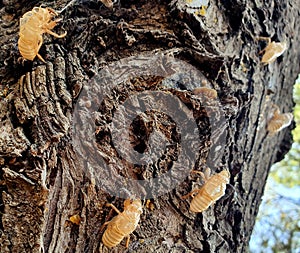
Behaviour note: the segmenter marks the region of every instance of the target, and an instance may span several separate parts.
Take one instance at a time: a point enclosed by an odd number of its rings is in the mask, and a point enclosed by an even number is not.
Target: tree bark
[[[19,18],[26,12],[43,2],[2,1],[0,13],[1,17],[0,38],[1,47],[0,58],[1,97],[0,110],[1,221],[0,252],[214,252],[246,252],[270,167],[274,163],[282,159],[292,144],[291,126],[272,136],[267,134],[266,125],[270,116],[272,104],[277,104],[282,112],[291,112],[293,107],[292,93],[293,85],[299,71],[300,54],[299,41],[300,21],[298,23],[300,0],[259,2],[254,0],[210,1],[205,16],[195,15],[195,10],[183,1],[118,1],[111,10],[99,1],[77,1],[60,15],[63,19],[54,30],[59,33],[66,29],[68,35],[61,40],[44,34],[44,43],[39,52],[46,61],[17,61],[20,56],[17,46]],[[169,116],[187,108],[191,111],[184,114],[189,120],[191,114],[197,125],[199,141],[189,140],[191,145],[197,142],[197,153],[185,154],[186,159],[180,162],[178,171],[187,174],[183,181],[167,192],[158,195],[141,188],[136,188],[143,198],[152,197],[149,201],[144,200],[144,207],[138,227],[131,236],[129,248],[125,248],[125,240],[111,250],[101,244],[102,225],[116,215],[105,203],[112,203],[123,211],[123,197],[131,197],[122,192],[123,182],[119,181],[120,195],[115,196],[101,186],[109,185],[113,177],[118,175],[123,178],[144,179],[161,176],[167,171],[171,171],[183,147],[183,137],[178,129],[185,126],[185,121],[180,122],[180,126]],[[162,96],[176,97],[186,107],[171,109],[169,115],[161,108],[156,108],[136,117],[130,126],[132,147],[141,154],[149,149],[151,133],[157,130],[171,143],[157,161],[151,164],[139,165],[132,163],[118,153],[109,126],[117,110],[128,98],[147,91],[159,91]],[[190,200],[181,200],[182,196],[201,186],[199,176],[189,172],[193,169],[202,171],[208,164],[215,173],[227,168],[232,175],[225,196],[204,212],[196,214],[189,211]],[[270,37],[274,41],[287,41],[288,50],[273,63],[268,65],[261,64],[259,52],[267,45],[264,41],[256,40],[258,36]],[[86,137],[85,122],[73,116],[79,102],[88,115],[94,107],[98,110],[93,131],[97,150]],[[107,94],[102,101],[89,101],[93,94],[110,85],[98,76],[108,67],[108,71],[118,77],[115,89],[107,89]],[[201,73],[186,81],[179,78],[180,67],[168,63],[179,60]],[[199,100],[192,90],[203,85],[215,89],[219,95],[217,100],[206,97]],[[105,163],[112,164],[110,174],[99,181],[99,171],[107,172],[103,169],[98,171],[96,155],[101,155]],[[62,9],[69,1],[61,0],[46,5],[57,10]],[[145,75],[151,67],[162,70],[156,75]],[[70,217],[77,214],[81,217],[79,225],[71,222]],[[220,126],[210,118],[218,119],[222,113],[225,119]],[[156,140],[153,136],[152,145],[161,148],[159,134]],[[80,141],[79,151],[73,146],[76,133]],[[153,61],[148,61],[148,54]],[[142,105],[137,103],[134,108]]]

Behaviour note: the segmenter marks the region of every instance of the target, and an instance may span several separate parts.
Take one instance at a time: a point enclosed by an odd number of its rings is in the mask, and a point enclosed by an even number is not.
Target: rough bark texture
[[[1,23],[0,28],[0,74],[1,88],[0,115],[1,216],[0,251],[5,252],[68,252],[246,252],[270,166],[275,162],[281,160],[291,145],[290,127],[271,137],[266,132],[266,119],[272,103],[278,104],[282,112],[292,111],[292,86],[299,72],[300,44],[299,0],[269,1],[244,0],[226,1],[210,1],[205,17],[194,15],[195,10],[182,1],[120,1],[110,10],[99,1],[79,1],[62,13],[63,20],[54,30],[59,33],[64,29],[69,33],[64,39],[56,39],[47,35],[40,52],[46,61],[46,65],[37,59],[23,63],[18,62],[19,53],[17,47],[19,18],[35,6],[40,6],[41,1],[22,1],[6,0],[0,4]],[[216,161],[219,165],[219,169],[228,168],[231,173],[230,185],[224,197],[202,214],[189,213],[189,201],[179,198],[197,187],[200,178],[192,174],[172,191],[147,202],[138,227],[132,235],[129,249],[125,249],[124,242],[111,250],[104,247],[101,242],[103,223],[115,215],[105,204],[113,202],[121,211],[123,200],[107,194],[92,176],[94,171],[86,170],[84,162],[74,151],[72,144],[72,115],[79,93],[101,69],[111,63],[127,57],[139,55],[143,52],[158,53],[186,61],[203,73],[203,80],[197,80],[186,86],[154,76],[124,80],[99,107],[102,114],[97,120],[97,131],[96,136],[99,150],[106,160],[111,160],[117,165],[112,171],[126,177],[147,178],[159,175],[172,168],[174,157],[180,150],[176,144],[180,139],[173,121],[163,113],[148,112],[134,121],[132,126],[133,138],[132,143],[140,153],[147,149],[149,135],[157,125],[166,138],[174,143],[157,163],[147,166],[135,166],[118,157],[111,143],[111,136],[106,126],[118,106],[133,94],[147,90],[159,90],[178,97],[193,113],[199,129],[200,146],[196,164],[190,164],[188,160],[182,166],[187,170],[204,168],[212,138],[218,138],[226,131],[225,149],[221,158],[215,150]],[[205,82],[216,90],[226,118],[226,123],[215,136],[209,133],[210,128],[207,113],[215,113],[213,103],[209,112],[204,112],[200,102],[193,98],[192,89],[200,86]],[[262,66],[258,53],[266,44],[255,39],[259,36],[271,37],[275,41],[287,40],[288,50],[271,65]],[[68,1],[43,2],[44,5],[60,10]],[[78,213],[81,218],[79,226],[69,221],[70,217]],[[88,149],[89,143],[83,139],[83,143]]]

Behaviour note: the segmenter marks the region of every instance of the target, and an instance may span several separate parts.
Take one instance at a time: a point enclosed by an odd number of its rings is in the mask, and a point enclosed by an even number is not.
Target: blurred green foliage
[[[253,253],[300,253],[300,219],[299,221],[300,213],[300,198],[296,199],[294,194],[295,188],[285,188],[284,186],[278,187],[278,183],[273,181],[271,177],[267,184],[266,193],[262,202],[251,239],[250,244],[250,251]],[[296,191],[300,192],[300,186]]]

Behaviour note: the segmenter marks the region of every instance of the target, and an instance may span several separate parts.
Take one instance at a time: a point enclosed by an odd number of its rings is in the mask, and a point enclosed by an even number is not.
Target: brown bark
[[[37,59],[20,64],[17,46],[19,18],[25,13],[43,2],[11,1],[1,3],[0,44],[0,77],[2,89],[0,105],[0,117],[1,215],[0,252],[40,252],[43,247],[45,252],[181,252],[246,252],[270,166],[281,159],[291,145],[290,127],[271,137],[266,134],[268,111],[273,103],[277,104],[284,113],[293,110],[292,86],[299,72],[300,53],[299,49],[300,25],[298,21],[300,0],[280,1],[210,1],[205,17],[194,15],[183,1],[120,1],[110,10],[99,1],[79,1],[62,13],[63,20],[54,30],[59,33],[64,29],[69,33],[64,39],[56,39],[47,35],[40,52],[47,64]],[[111,178],[98,180],[97,160],[94,156],[100,154],[105,162],[113,164],[110,176],[120,175],[126,178],[145,179],[159,176],[172,169],[182,149],[178,125],[162,110],[150,111],[135,119],[132,124],[132,145],[139,152],[147,151],[150,135],[156,127],[171,144],[154,164],[136,166],[117,154],[108,126],[118,107],[128,98],[144,91],[159,91],[163,94],[177,97],[192,113],[199,130],[198,153],[188,154],[180,165],[189,176],[171,191],[156,197],[146,204],[138,227],[132,235],[128,250],[124,248],[125,242],[109,251],[101,242],[103,223],[116,215],[104,204],[112,203],[123,211],[123,199],[109,194],[102,186],[110,184]],[[192,169],[204,169],[206,162],[215,164],[217,171],[228,168],[231,173],[230,184],[227,188],[226,195],[201,215],[189,212],[189,201],[180,198],[199,185],[199,177],[188,172]],[[87,97],[83,109],[97,108],[101,114],[97,114],[95,135],[89,137],[97,140],[97,152],[85,135],[84,122],[74,122],[74,110],[85,91]],[[258,52],[265,46],[264,42],[256,40],[257,36],[267,36],[276,41],[287,40],[288,50],[271,65],[262,66]],[[88,99],[101,88],[91,82],[102,82],[95,77],[112,62],[111,68],[121,81],[100,104]],[[181,71],[175,66],[164,65],[164,59],[178,59],[195,67],[202,74],[185,82],[175,75]],[[206,100],[206,107],[190,92],[204,83],[218,91],[218,101]],[[136,66],[133,72],[146,73],[151,64],[162,68],[160,76],[142,76],[129,79],[121,78],[132,71],[132,65]],[[216,120],[222,113],[226,120],[222,126],[208,121],[212,114]],[[73,141],[75,133],[79,135],[83,149],[75,150]],[[157,55],[156,62],[150,63],[141,57],[142,53]],[[134,55],[136,62],[126,62],[119,68],[116,62]],[[67,1],[46,4],[55,9],[61,9]],[[68,220],[77,213],[81,218],[80,224],[76,225]],[[137,188],[145,196],[156,194],[145,189]],[[213,143],[220,143],[225,150],[222,154]],[[174,73],[174,79],[163,78],[169,72]],[[154,146],[161,144],[159,138],[153,140]],[[119,188],[124,187],[123,182],[119,182]],[[103,81],[103,87],[110,87]]]

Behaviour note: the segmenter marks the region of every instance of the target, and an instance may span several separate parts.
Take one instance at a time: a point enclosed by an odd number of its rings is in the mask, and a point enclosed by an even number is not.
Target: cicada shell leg
[[[122,212],[118,210],[113,204],[109,203],[106,204],[107,207],[111,207],[113,209],[119,214]],[[106,222],[101,226],[100,231],[102,232],[105,226],[106,226],[112,221],[108,221]]]
[[[126,248],[130,247],[129,246],[130,240],[130,235],[128,235],[126,241]]]
[[[268,44],[269,46],[271,42],[271,38],[269,37],[258,37],[255,39],[259,40],[263,40],[267,41],[267,45],[264,49],[259,52],[259,54],[263,54],[268,46]]]
[[[46,63],[46,62],[40,54],[38,53],[43,43],[43,39],[42,36],[40,36],[37,49],[36,50],[36,55],[42,62]]]
[[[46,29],[45,32],[46,32],[53,36],[57,38],[62,38],[66,36],[67,32],[64,33],[60,35],[57,34],[48,29]]]
[[[54,16],[57,16],[58,14],[55,10],[49,7],[46,8],[48,12]]]
[[[113,204],[109,203],[105,205],[108,207],[111,207],[113,209],[119,214],[122,212],[118,210],[117,207],[116,208]]]
[[[194,196],[193,196],[196,192],[197,193],[201,191],[201,189],[196,189],[187,194],[181,197],[181,199],[185,199],[189,197],[190,196],[192,196],[193,199]]]
[[[46,63],[46,62],[40,54],[37,54],[37,56],[42,62]]]
[[[269,37],[260,36],[255,38],[257,39],[255,40],[263,40],[267,41],[268,44],[272,43],[271,42],[271,38]]]
[[[191,173],[194,173],[199,174],[202,179],[205,180],[206,178],[204,173],[200,171],[192,170]]]
[[[211,171],[210,168],[206,168],[204,171],[204,172],[193,170],[190,172],[193,173],[199,174],[203,181],[205,182],[209,179],[211,175]]]
[[[106,226],[112,221],[108,221],[106,222],[101,226],[100,231],[104,231],[103,230],[105,227]]]

